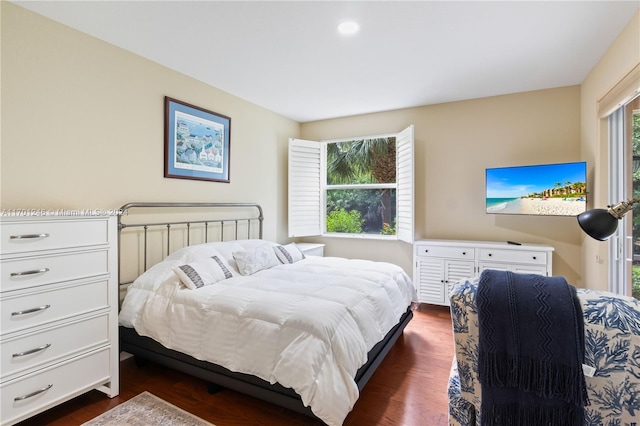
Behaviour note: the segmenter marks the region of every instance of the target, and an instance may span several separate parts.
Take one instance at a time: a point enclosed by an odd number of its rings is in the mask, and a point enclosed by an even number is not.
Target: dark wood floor
[[[363,390],[354,408],[343,423],[347,426],[375,425],[436,426],[448,425],[446,388],[453,352],[452,332],[448,307],[420,305],[414,313],[414,317],[388,355]],[[52,425],[61,426],[79,425],[144,391],[149,392],[218,426],[247,425],[273,426],[292,425],[321,425],[321,422],[229,390],[211,394],[207,393],[206,384],[202,381],[152,363],[140,367],[130,358],[121,362],[121,382],[120,395],[112,399],[97,391],[92,391],[21,423],[20,426]]]

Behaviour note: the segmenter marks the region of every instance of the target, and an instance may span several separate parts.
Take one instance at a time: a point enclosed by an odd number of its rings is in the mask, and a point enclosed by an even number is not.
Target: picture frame
[[[165,97],[165,152],[164,177],[169,178],[189,179],[230,183],[230,148],[231,118],[169,97]]]

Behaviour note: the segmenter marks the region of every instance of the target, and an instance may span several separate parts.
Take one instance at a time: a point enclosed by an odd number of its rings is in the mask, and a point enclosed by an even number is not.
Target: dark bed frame
[[[211,392],[224,388],[231,389],[266,401],[273,404],[316,418],[309,407],[303,405],[301,398],[291,389],[277,383],[273,384],[251,375],[233,372],[221,366],[197,359],[185,354],[165,347],[149,337],[140,336],[133,328],[119,326],[120,350],[134,355],[137,362],[148,360],[205,380],[208,384]],[[141,228],[144,235],[144,269],[147,270],[147,232],[155,226],[165,229],[167,241],[167,254],[169,254],[171,228],[177,228],[186,234],[187,246],[191,240],[190,233],[199,225],[204,228],[205,242],[208,242],[210,226],[220,229],[218,241],[233,239],[252,238],[251,223],[259,222],[257,237],[262,239],[263,217],[261,207],[256,204],[234,203],[129,203],[122,207],[121,211],[129,212],[133,209],[191,208],[219,210],[238,209],[255,209],[257,214],[247,217],[220,218],[148,223],[123,223],[124,217],[131,219],[130,215],[118,216],[119,244],[121,231],[128,228]],[[376,344],[368,354],[368,361],[356,372],[355,381],[360,392],[402,333],[405,327],[414,315],[409,307],[399,321],[387,334],[383,340]],[[234,231],[229,239],[224,238],[224,229],[230,225]],[[239,227],[245,224],[246,236],[238,237]],[[121,285],[128,285],[120,280]]]

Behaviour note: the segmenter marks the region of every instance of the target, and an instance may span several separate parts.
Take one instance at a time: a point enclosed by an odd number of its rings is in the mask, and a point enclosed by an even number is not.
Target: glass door
[[[626,151],[627,162],[631,162],[632,168],[631,181],[629,187],[632,193],[628,194],[628,198],[640,198],[640,97],[637,97],[627,105],[625,109],[625,127]],[[640,300],[640,203],[636,203],[633,208],[625,230],[630,241],[632,261],[631,282],[627,284],[631,289],[627,293]]]

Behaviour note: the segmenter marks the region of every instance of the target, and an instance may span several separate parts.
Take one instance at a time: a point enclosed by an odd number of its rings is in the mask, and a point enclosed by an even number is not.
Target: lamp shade
[[[610,214],[609,210],[603,209],[592,209],[579,214],[577,217],[578,222],[583,231],[593,238],[597,240],[603,241],[607,239],[616,231],[618,224],[618,219]]]

